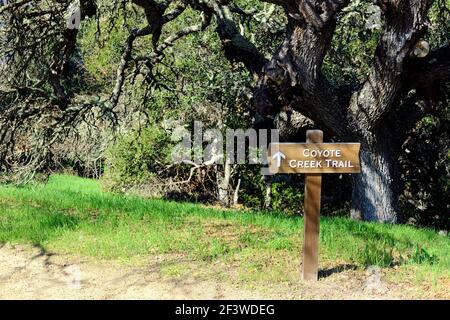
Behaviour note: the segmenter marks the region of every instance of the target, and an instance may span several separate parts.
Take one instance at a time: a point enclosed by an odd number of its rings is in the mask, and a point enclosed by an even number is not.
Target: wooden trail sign
[[[268,150],[269,171],[272,173],[305,173],[304,228],[302,276],[304,280],[318,280],[318,260],[319,238],[320,223],[321,189],[322,173],[360,173],[360,167],[359,155],[360,147],[360,143],[323,143],[323,132],[320,130],[308,130],[306,134],[306,143],[270,143]]]
[[[269,169],[271,173],[360,173],[359,157],[360,143],[309,143],[307,140],[307,143],[274,143],[269,145]],[[313,134],[319,139],[318,133]]]

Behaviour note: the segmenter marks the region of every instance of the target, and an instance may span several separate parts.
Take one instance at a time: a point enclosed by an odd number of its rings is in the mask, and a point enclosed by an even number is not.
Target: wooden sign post
[[[272,173],[305,173],[304,226],[302,277],[305,280],[318,280],[318,263],[319,241],[321,194],[322,173],[360,173],[360,168],[359,153],[360,147],[360,143],[323,143],[323,132],[319,130],[308,130],[306,136],[306,143],[271,143],[268,150],[269,170]]]

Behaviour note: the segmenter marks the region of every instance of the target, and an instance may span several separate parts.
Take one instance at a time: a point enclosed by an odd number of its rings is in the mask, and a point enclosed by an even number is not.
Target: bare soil
[[[203,278],[190,273],[179,276],[170,276],[161,272],[161,264],[157,264],[158,257],[146,266],[140,267],[132,267],[113,262],[95,262],[70,256],[44,253],[41,249],[22,245],[1,245],[0,250],[0,299],[391,299],[414,298],[450,298],[438,294],[434,296],[423,296],[423,291],[412,285],[392,285],[383,280],[383,271],[375,270],[359,271],[345,268],[337,272],[331,272],[317,282],[281,283],[266,283],[250,284],[245,282],[207,276]]]

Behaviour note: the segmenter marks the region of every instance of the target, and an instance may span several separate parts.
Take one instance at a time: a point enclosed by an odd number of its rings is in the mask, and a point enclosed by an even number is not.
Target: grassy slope
[[[0,186],[0,242],[30,242],[47,250],[103,259],[111,259],[137,263],[149,255],[172,254],[185,256],[191,261],[222,263],[238,268],[241,279],[252,279],[276,281],[288,281],[297,277],[303,222],[302,218],[270,214],[217,210],[194,204],[151,200],[102,192],[98,182],[71,176],[53,175],[45,186],[19,188],[8,186]],[[393,267],[406,272],[396,272],[396,277],[410,276],[413,269],[413,277],[448,283],[450,266],[450,238],[439,235],[432,231],[400,225],[396,226],[371,223],[362,223],[340,218],[322,218],[320,239],[321,261],[322,268],[333,268],[349,264],[358,268],[374,265]],[[181,272],[175,268],[172,272]]]

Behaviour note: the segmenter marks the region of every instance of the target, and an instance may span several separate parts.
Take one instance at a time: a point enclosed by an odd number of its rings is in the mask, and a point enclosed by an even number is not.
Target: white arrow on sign
[[[277,163],[277,167],[280,167],[281,165],[282,158],[284,159],[287,157],[281,152],[279,151],[273,155],[272,158],[272,159],[276,159]]]

